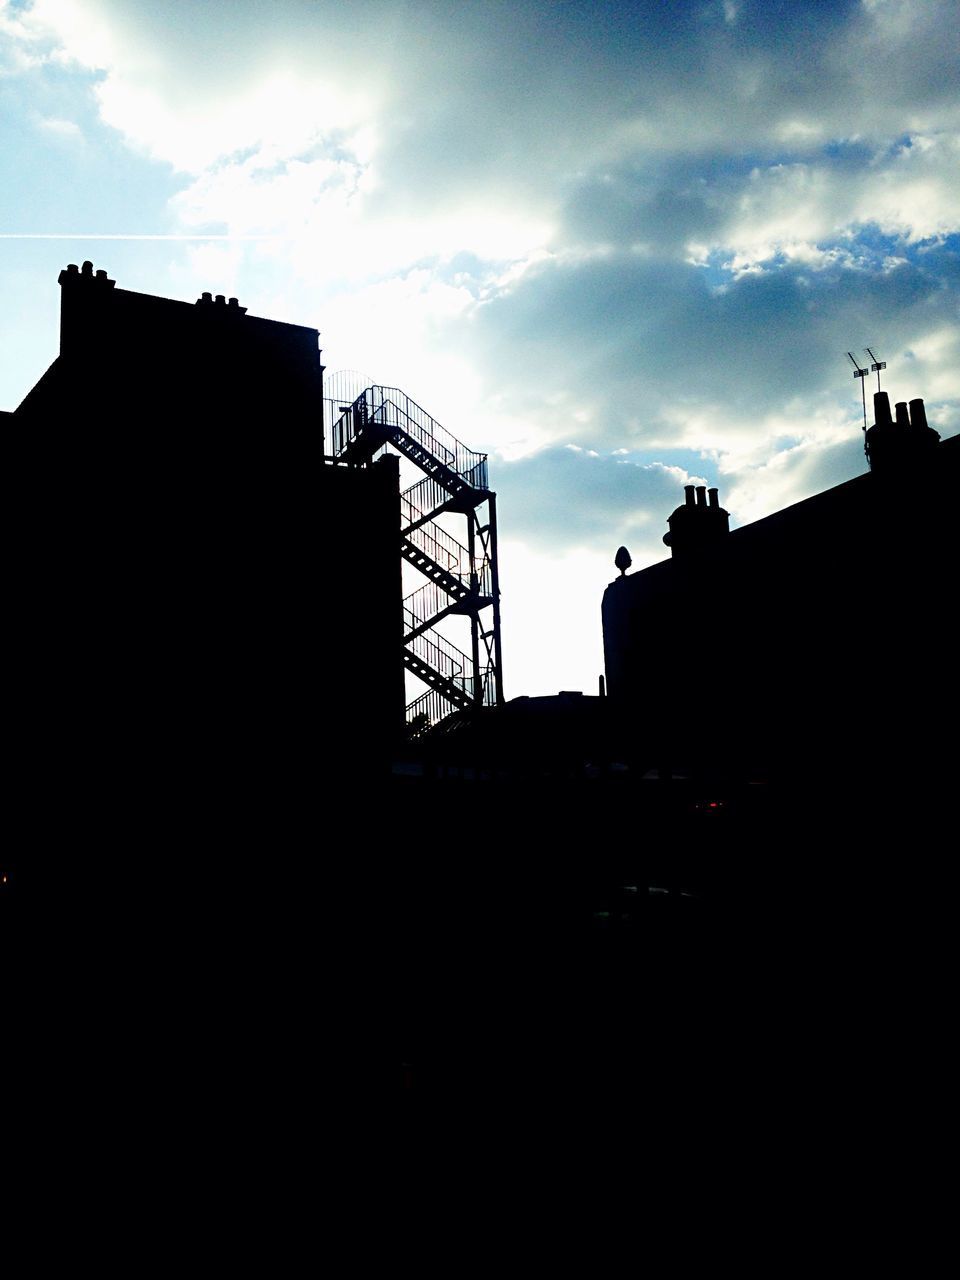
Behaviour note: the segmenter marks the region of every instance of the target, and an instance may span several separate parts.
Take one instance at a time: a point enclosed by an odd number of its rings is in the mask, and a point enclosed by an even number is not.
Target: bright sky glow
[[[328,369],[361,368],[410,395],[471,447],[491,451],[491,479],[500,496],[506,694],[594,691],[602,664],[599,602],[619,543],[628,544],[636,569],[665,556],[660,539],[688,476],[718,484],[735,522],[744,523],[863,471],[859,393],[842,352],[871,345],[887,363],[886,384],[896,400],[925,396],[930,421],[945,437],[960,430],[960,82],[955,0],[787,0],[679,0],[610,4],[515,0],[456,6],[445,0],[312,1],[0,0],[0,280],[0,408],[14,408],[56,355],[60,268],[90,256],[125,288],[192,300],[205,290],[235,295],[252,313],[319,327]]]

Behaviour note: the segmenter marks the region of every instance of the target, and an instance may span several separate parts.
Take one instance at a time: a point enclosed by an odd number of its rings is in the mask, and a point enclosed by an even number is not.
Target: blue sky
[[[626,542],[638,567],[662,558],[665,521],[688,477],[717,483],[735,522],[745,523],[863,470],[858,391],[842,352],[871,345],[888,364],[885,384],[896,400],[925,396],[931,422],[945,437],[960,430],[960,76],[954,0],[862,0],[840,3],[715,0],[605,4],[568,0],[175,2],[171,0],[0,0],[0,281],[0,407],[13,408],[56,354],[60,267],[90,257],[126,288],[191,300],[204,290],[235,295],[254,313],[319,327],[328,369],[359,369],[403,389],[472,447],[488,450],[500,507],[506,693],[594,690],[602,664],[599,603],[619,543]]]

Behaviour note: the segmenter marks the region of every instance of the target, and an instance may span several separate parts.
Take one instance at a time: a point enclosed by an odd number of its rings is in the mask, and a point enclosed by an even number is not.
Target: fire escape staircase
[[[500,702],[499,592],[497,586],[495,497],[487,488],[486,457],[469,450],[399,390],[370,386],[350,406],[343,406],[333,429],[334,455],[352,466],[366,466],[389,444],[425,473],[422,479],[401,494],[400,555],[423,575],[427,582],[403,600],[403,666],[426,685],[428,690],[408,706],[405,713],[409,737],[444,726],[472,707]],[[471,619],[472,654],[466,654],[435,628],[441,620],[457,613]],[[467,517],[469,546],[461,543],[436,521],[448,511]],[[481,628],[479,613],[492,605],[494,622],[488,631]],[[490,515],[481,524],[477,511],[486,503]]]

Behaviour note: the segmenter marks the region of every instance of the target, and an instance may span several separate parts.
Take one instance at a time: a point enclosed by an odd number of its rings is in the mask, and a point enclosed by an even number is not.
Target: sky
[[[489,452],[491,485],[498,493],[506,696],[595,689],[603,667],[600,603],[618,545],[629,547],[635,570],[665,558],[665,523],[688,481],[716,484],[735,528],[865,471],[859,386],[844,352],[876,351],[892,401],[924,397],[930,422],[945,438],[960,431],[960,30],[956,0],[709,0],[591,4],[570,0],[32,0],[0,0],[0,408],[13,409],[57,354],[60,268],[89,257],[123,288],[193,301],[204,290],[236,296],[251,313],[319,328],[327,371],[355,370],[402,389],[471,448]]]

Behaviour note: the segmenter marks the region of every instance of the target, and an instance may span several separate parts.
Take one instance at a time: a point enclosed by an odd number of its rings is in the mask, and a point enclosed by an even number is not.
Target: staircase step
[[[422,550],[402,538],[401,543],[401,555],[428,578],[439,586],[450,596],[461,601],[471,594],[472,588],[455,575],[440,565]]]
[[[433,688],[457,707],[466,707],[471,705],[473,700],[470,694],[453,681],[437,672],[432,666],[405,649],[403,655],[404,663],[413,674]]]

